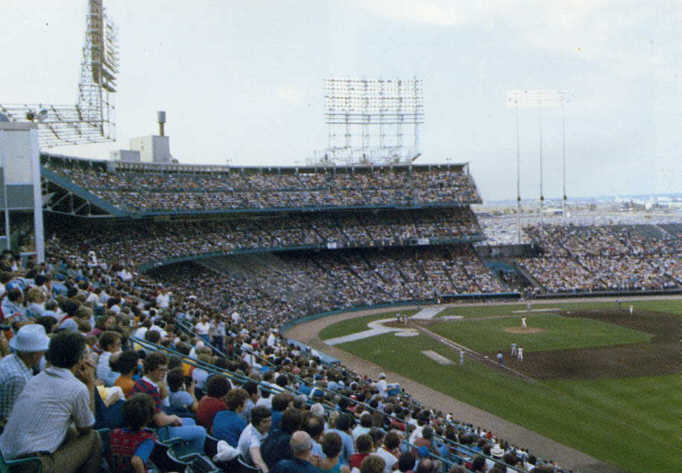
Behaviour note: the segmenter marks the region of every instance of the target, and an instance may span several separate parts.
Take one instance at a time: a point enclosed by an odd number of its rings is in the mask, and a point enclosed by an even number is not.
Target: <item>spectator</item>
[[[33,376],[33,370],[38,364],[48,348],[49,340],[42,325],[34,324],[28,324],[20,328],[17,333],[9,342],[9,346],[13,349],[14,353],[6,356],[0,360],[0,425],[4,425],[8,418],[16,400],[26,384]]]
[[[312,405],[310,413],[304,423],[303,429],[310,435],[312,443],[313,443],[312,456],[318,459],[322,459],[324,455],[320,441],[324,432],[324,422],[322,417],[317,415],[313,411],[314,405]],[[321,407],[318,403],[317,405]]]
[[[217,438],[225,441],[233,447],[237,447],[240,436],[247,424],[239,414],[244,410],[246,400],[248,395],[245,390],[238,388],[234,388],[227,393],[226,400],[226,409],[216,413],[213,420],[211,430],[212,435]]]
[[[400,454],[399,450],[400,440],[400,434],[394,431],[390,431],[385,437],[383,446],[377,450],[376,455],[382,458],[385,462],[384,473],[390,473],[398,461],[398,458]]]
[[[350,456],[349,463],[350,468],[359,468],[363,460],[372,452],[373,448],[373,442],[372,437],[368,434],[362,434],[357,437],[356,442],[356,451],[358,452]]]
[[[213,375],[207,379],[206,387],[207,393],[200,400],[197,409],[196,415],[197,423],[207,429],[211,429],[216,413],[229,408],[225,401],[225,396],[229,393],[231,386],[229,380],[223,375]]]
[[[336,432],[340,436],[342,443],[342,448],[340,456],[341,464],[348,465],[350,456],[355,454],[352,436],[350,434],[353,424],[353,416],[347,413],[343,413],[336,419],[335,428],[329,429],[329,432]]]
[[[125,396],[128,397],[132,395],[135,382],[133,378],[138,368],[139,354],[135,351],[123,351],[115,362],[115,370],[121,373],[114,383],[114,386],[122,387],[121,388]]]
[[[292,455],[292,459],[284,459],[277,462],[271,473],[320,473],[320,470],[311,463],[312,442],[309,435],[303,431],[297,431],[291,436],[290,447]]]
[[[363,413],[360,418],[360,424],[353,429],[352,432],[353,439],[356,440],[361,435],[369,433],[373,425],[372,420],[372,415],[368,413]]]
[[[79,333],[65,332],[55,336],[50,341],[46,356],[51,366],[27,382],[10,415],[0,440],[0,449],[7,460],[41,453],[42,471],[46,473],[69,473],[79,471],[89,473],[97,473],[101,457],[101,444],[99,436],[92,428],[94,424],[93,405],[94,373],[92,368],[84,361],[85,341]],[[73,422],[77,430],[68,429]]]
[[[298,409],[289,407],[283,412],[281,417],[280,428],[273,431],[264,439],[261,445],[261,452],[263,459],[270,469],[280,460],[292,458],[292,453],[290,449],[290,440],[292,435],[301,428],[302,420],[302,416]]]
[[[121,337],[119,333],[112,331],[103,331],[99,338],[99,345],[102,351],[98,359],[96,371],[96,375],[97,379],[102,381],[107,386],[112,386],[121,374],[111,369],[111,362],[115,362],[121,351]]]
[[[412,473],[416,463],[415,457],[413,453],[409,451],[402,453],[398,459],[398,471],[405,473]]]
[[[181,418],[175,415],[169,415],[163,412],[161,408],[162,401],[161,390],[167,390],[163,384],[163,380],[167,370],[168,362],[166,356],[157,352],[147,355],[144,361],[144,376],[135,382],[132,393],[145,393],[150,395],[154,401],[155,407],[155,413],[153,417],[153,424],[157,427],[161,427],[168,426],[170,437],[178,437],[188,442],[190,450],[194,452],[202,452],[206,433],[204,428],[195,424],[195,420],[188,418]]]
[[[382,473],[387,470],[385,470],[386,464],[384,459],[376,454],[372,454],[365,458],[362,462],[360,468],[360,473]]]
[[[338,433],[334,432],[329,432],[324,435],[322,442],[322,447],[325,458],[322,459],[318,467],[322,473],[347,473],[350,471],[348,465],[343,465],[340,460],[339,456],[342,449],[342,440]]]
[[[260,449],[261,442],[266,436],[271,424],[271,417],[270,410],[263,406],[255,406],[251,412],[251,421],[244,429],[239,437],[238,448],[243,458],[250,464],[260,469],[264,473],[266,473],[270,470],[263,460]]]
[[[182,368],[178,367],[169,371],[166,378],[169,390],[169,404],[174,413],[182,417],[193,417],[197,407],[198,403],[194,395],[194,385],[193,381],[187,389],[185,385],[185,379]]]
[[[109,450],[108,460],[109,466],[115,473],[145,473],[147,470],[145,466],[152,452],[155,442],[155,435],[152,431],[144,428],[152,421],[154,413],[154,402],[148,394],[137,393],[125,401],[122,408],[123,423],[124,427],[112,430],[109,436]]]

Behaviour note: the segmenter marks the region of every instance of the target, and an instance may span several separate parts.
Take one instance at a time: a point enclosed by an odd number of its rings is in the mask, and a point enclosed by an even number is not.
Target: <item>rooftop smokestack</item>
[[[164,131],[164,127],[166,120],[166,112],[164,111],[158,111],[157,114],[157,118],[159,126],[159,135],[161,136],[165,136]]]

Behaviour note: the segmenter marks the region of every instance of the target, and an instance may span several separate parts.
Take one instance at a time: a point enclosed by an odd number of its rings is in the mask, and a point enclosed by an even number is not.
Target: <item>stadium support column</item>
[[[5,241],[3,246],[10,248],[13,243],[22,243],[24,247],[18,247],[23,257],[35,256],[38,263],[44,262],[44,235],[39,150],[37,125],[32,123],[0,122],[0,189],[3,195],[0,200],[5,216]],[[13,229],[12,222],[13,215],[20,217],[32,212],[33,224],[28,230],[22,226]],[[18,241],[11,243],[10,238],[14,233]],[[27,244],[33,240],[32,248]]]

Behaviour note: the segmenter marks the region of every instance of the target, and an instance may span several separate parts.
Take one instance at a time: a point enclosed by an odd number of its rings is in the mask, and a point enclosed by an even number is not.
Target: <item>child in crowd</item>
[[[120,375],[114,383],[114,386],[120,386],[125,396],[127,397],[131,395],[137,378],[136,374],[138,367],[139,353],[134,351],[123,351],[116,362],[113,367]]]
[[[151,455],[155,442],[155,435],[153,431],[145,428],[151,421],[154,414],[154,402],[148,394],[138,393],[130,397],[123,405],[122,411],[124,427],[111,431],[109,436],[110,448],[108,461],[111,470],[120,473],[146,473],[145,464]]]

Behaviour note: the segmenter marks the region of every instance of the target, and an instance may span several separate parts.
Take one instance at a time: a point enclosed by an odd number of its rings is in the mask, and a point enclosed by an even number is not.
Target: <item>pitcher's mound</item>
[[[531,327],[529,328],[515,327],[511,327],[509,328],[504,328],[505,332],[517,334],[529,334],[540,333],[545,331],[545,329],[539,328],[535,328]]]

